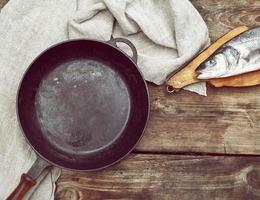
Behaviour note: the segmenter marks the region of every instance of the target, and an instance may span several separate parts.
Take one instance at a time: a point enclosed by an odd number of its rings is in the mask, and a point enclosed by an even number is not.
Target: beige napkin
[[[3,8],[0,14],[0,109],[0,178],[1,182],[0,191],[0,199],[4,199],[15,187],[19,181],[21,174],[27,171],[35,160],[35,154],[25,141],[18,126],[15,109],[16,94],[19,82],[25,70],[37,55],[52,44],[71,38],[90,38],[104,40],[109,40],[111,35],[129,38],[134,43],[138,51],[138,64],[146,80],[159,84],[163,83],[167,75],[176,69],[204,47],[209,42],[207,27],[198,13],[188,0],[72,0],[10,0],[8,4]],[[33,188],[27,196],[32,199],[45,200],[54,198],[55,182],[59,175],[59,169],[54,169],[51,173],[42,175],[40,184]],[[204,83],[188,88],[205,95],[206,89]],[[125,46],[120,47],[126,50]]]
[[[144,75],[145,79],[156,84],[163,84],[167,76],[193,57],[197,53],[209,44],[209,39],[207,26],[197,11],[188,0],[109,0],[99,1],[95,0],[78,0],[78,8],[74,16],[70,21],[68,26],[69,38],[78,38],[85,37],[93,39],[108,40],[113,34],[113,37],[124,37],[132,41],[136,47],[138,52],[138,65]],[[187,87],[186,90],[194,91],[202,95],[206,95],[206,87],[204,82]],[[127,50],[121,46],[122,49]]]

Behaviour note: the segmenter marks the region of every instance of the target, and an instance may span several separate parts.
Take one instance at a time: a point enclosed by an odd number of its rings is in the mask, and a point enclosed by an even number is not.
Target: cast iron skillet
[[[17,113],[19,122],[24,135],[28,142],[37,154],[38,158],[27,174],[23,174],[19,184],[8,199],[22,199],[26,192],[36,183],[36,179],[45,168],[52,165],[67,169],[88,171],[101,169],[110,166],[124,157],[133,149],[143,134],[148,118],[149,108],[149,100],[147,86],[137,67],[137,50],[131,42],[122,38],[117,38],[106,42],[82,39],[78,40],[71,40],[54,45],[45,51],[35,59],[26,72],[20,84],[17,96]],[[115,46],[117,42],[123,42],[131,48],[134,56],[130,57]]]

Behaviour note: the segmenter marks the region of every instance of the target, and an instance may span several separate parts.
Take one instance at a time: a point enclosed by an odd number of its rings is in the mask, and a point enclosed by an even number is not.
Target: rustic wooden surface
[[[100,199],[139,199],[137,200],[149,199],[160,200],[158,199],[181,200],[208,200],[215,199],[224,200],[222,199],[247,200],[260,199],[260,167],[259,162],[255,158],[227,157],[210,157],[159,155],[132,154],[128,159],[121,162],[121,163],[103,171],[87,173],[64,171],[59,181],[56,193],[56,199],[72,200],[83,199],[89,200]]]
[[[208,97],[204,97],[185,91],[180,92],[175,95],[166,94],[164,86],[157,86],[150,84],[149,88],[151,100],[151,112],[149,124],[145,135],[136,149],[127,159],[105,170],[90,173],[72,172],[63,170],[57,185],[56,200],[97,199],[186,199],[206,199],[249,200],[260,199],[260,157],[240,156],[238,154],[260,154],[260,87],[253,87],[240,89],[220,88],[222,89],[208,88]],[[208,25],[212,41],[238,25],[247,25],[254,26],[260,23],[260,1],[256,0],[192,0],[192,2],[202,15]],[[1,7],[9,0],[0,0]],[[230,154],[227,156],[212,156],[216,154]],[[196,152],[196,156],[187,155]],[[209,154],[203,157],[199,154]]]
[[[260,86],[245,88],[212,88],[208,87],[208,97],[202,97],[190,92],[182,91],[174,95],[170,95],[166,94],[164,86],[158,87],[151,84],[149,88],[151,99],[151,114],[148,128],[141,142],[137,147],[137,151],[150,152],[197,152],[218,153],[241,154],[260,154]],[[202,15],[206,22],[209,28],[210,36],[213,41],[230,30],[240,25],[257,26],[260,21],[260,1],[254,0],[193,0],[192,2]]]

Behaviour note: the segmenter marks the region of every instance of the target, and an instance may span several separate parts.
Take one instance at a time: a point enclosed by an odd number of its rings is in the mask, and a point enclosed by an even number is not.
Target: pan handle
[[[124,43],[129,46],[133,54],[134,55],[130,58],[137,64],[137,52],[136,48],[133,43],[129,40],[124,38],[113,38],[113,37],[107,42],[110,44],[116,47],[117,47],[116,43],[120,43],[118,42]]]
[[[48,166],[50,166],[50,164],[38,157],[37,158],[36,160],[30,169],[27,174],[22,174],[21,177],[20,181],[16,188],[13,191],[7,198],[6,200],[22,200],[23,198],[27,193],[37,182],[36,180],[44,169]]]
[[[15,189],[6,200],[22,200],[25,195],[29,190],[32,187],[36,184],[36,180],[35,180],[28,175],[26,174],[22,174],[21,178],[19,183]]]

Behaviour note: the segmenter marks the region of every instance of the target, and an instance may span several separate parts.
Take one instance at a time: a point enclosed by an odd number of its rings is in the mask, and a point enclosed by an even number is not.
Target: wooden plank
[[[158,87],[150,85],[151,107],[151,113],[148,127],[144,136],[137,148],[136,151],[153,152],[200,152],[246,154],[260,154],[260,86],[247,88],[208,88],[208,97],[203,97],[189,92],[183,91],[174,95],[169,95],[164,91],[164,87]]]
[[[260,199],[260,158],[257,159],[248,157],[203,157],[183,156],[161,155],[141,155],[136,154],[131,156],[117,165],[113,166],[108,169],[97,172],[84,173],[82,172],[74,172],[63,170],[62,175],[57,184],[56,200],[99,199],[148,199],[191,200],[212,199],[231,200]]]
[[[260,19],[259,13],[260,11],[260,1],[256,0],[190,0],[193,4],[198,10],[202,16],[206,23],[209,29],[210,36],[212,40],[215,40],[228,31],[240,25],[255,26],[259,25]]]
[[[208,97],[201,97],[190,92],[182,91],[173,95],[166,95],[164,86],[158,87],[151,85],[149,87],[152,108],[149,125],[145,134],[141,142],[137,147],[137,151],[154,152],[201,152],[243,154],[260,154],[260,86],[245,88],[208,88]],[[217,0],[193,0],[192,2],[202,15],[206,22],[209,28],[211,38],[214,40],[233,28],[242,25],[254,26],[259,24],[260,20],[259,14],[260,10],[260,1],[246,0]]]

